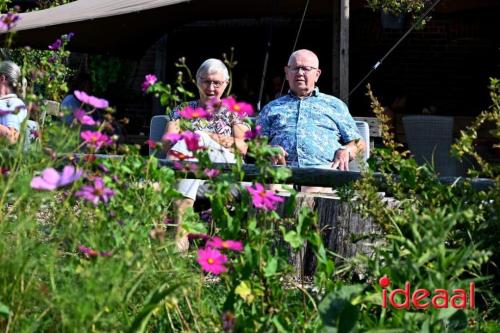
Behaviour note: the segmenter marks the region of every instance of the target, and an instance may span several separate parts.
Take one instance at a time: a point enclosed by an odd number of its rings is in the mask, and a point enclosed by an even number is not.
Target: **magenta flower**
[[[243,245],[241,241],[229,240],[223,240],[219,237],[214,237],[206,243],[206,247],[209,247],[221,249],[227,249],[240,252],[243,251]]]
[[[259,183],[255,183],[254,187],[246,186],[247,190],[251,194],[253,203],[256,208],[260,208],[266,210],[266,211],[271,210],[276,210],[276,202],[283,202],[285,198],[277,196],[274,192],[269,190],[265,190],[264,186]]]
[[[226,98],[221,101],[223,105],[227,107],[230,112],[232,112],[236,113],[241,117],[252,116],[254,112],[253,107],[251,104],[243,102],[236,102],[236,101],[233,97],[229,97],[227,98]]]
[[[158,79],[157,78],[154,74],[147,74],[145,77],[144,81],[141,86],[142,91],[145,92],[146,92],[149,87],[156,83]]]
[[[262,127],[261,125],[257,125],[254,129],[249,130],[245,132],[245,138],[246,140],[250,140],[255,138],[259,136],[261,132]]]
[[[54,51],[59,49],[62,45],[62,41],[61,39],[57,39],[54,43],[48,46],[48,49],[53,50],[54,50]]]
[[[181,135],[177,133],[167,133],[163,135],[162,140],[166,141],[170,141],[173,145],[174,144],[176,143],[182,139],[182,135]]]
[[[83,125],[95,125],[96,123],[93,118],[86,113],[85,110],[81,109],[76,109],[73,114],[76,119]]]
[[[61,37],[64,41],[68,41],[68,42],[74,37],[75,33],[71,32],[70,33],[62,35]]]
[[[98,255],[98,253],[94,250],[83,245],[80,245],[78,248],[79,251],[84,254],[91,257],[97,257]]]
[[[192,152],[196,151],[200,149],[199,143],[200,135],[196,133],[189,131],[185,131],[181,134],[186,144],[188,150],[192,151]]]
[[[88,256],[89,257],[95,257],[99,256],[104,257],[110,257],[112,254],[109,252],[100,252],[100,253],[94,250],[83,245],[80,245],[78,248],[79,252]]]
[[[43,171],[41,176],[34,177],[31,181],[31,188],[41,190],[51,190],[68,185],[79,179],[82,175],[83,171],[76,169],[71,165],[66,165],[61,173],[52,168],[47,168]]]
[[[227,267],[223,264],[227,262],[227,256],[223,255],[220,251],[210,248],[203,249],[198,249],[198,256],[197,261],[200,265],[204,271],[212,273],[218,275],[227,271]]]
[[[188,107],[183,108],[179,113],[183,118],[189,119],[204,118],[208,118],[210,115],[205,109],[200,107],[194,108],[188,106]]]
[[[100,200],[106,204],[114,194],[113,190],[104,186],[104,183],[101,177],[95,177],[93,185],[85,185],[81,187],[79,191],[75,193],[75,196],[79,197],[88,201],[91,201],[96,207]]]
[[[88,95],[88,94],[82,91],[74,90],[74,94],[77,99],[83,103],[90,105],[95,108],[100,109],[104,109],[109,107],[109,104],[107,100]]]
[[[91,147],[98,149],[102,146],[104,145],[108,145],[112,143],[112,141],[107,135],[102,133],[98,131],[90,131],[86,130],[88,131],[83,131],[80,135],[83,140]]]
[[[211,179],[216,177],[220,174],[220,170],[216,169],[206,168],[204,171],[204,173],[207,177]]]
[[[174,161],[173,165],[174,169],[181,170],[179,171],[190,172],[195,173],[198,169],[198,165],[195,163],[184,163],[184,164],[178,161]]]
[[[147,144],[150,149],[155,149],[157,144],[154,140],[148,139],[145,143]]]
[[[11,12],[0,16],[0,29],[2,29],[9,30],[13,28],[18,20],[20,20],[20,16],[14,13]]]

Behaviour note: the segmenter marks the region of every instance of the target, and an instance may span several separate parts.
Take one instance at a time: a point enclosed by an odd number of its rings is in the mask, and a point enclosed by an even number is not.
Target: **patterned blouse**
[[[270,145],[280,145],[288,153],[287,164],[291,166],[305,167],[324,166],[332,163],[337,150],[344,144],[361,138],[355,122],[349,112],[346,104],[336,97],[321,93],[316,87],[311,95],[302,99],[291,93],[281,97],[267,104],[260,113],[257,120],[257,124],[262,126],[261,134],[268,137]]]
[[[192,120],[192,124],[195,131],[196,130],[203,131],[228,136],[233,136],[233,126],[238,124],[242,124],[248,127],[248,125],[236,113],[230,111],[225,107],[223,106],[215,112],[210,120],[197,118]],[[196,101],[191,101],[186,104],[181,105],[175,108],[172,112],[172,120],[177,120],[182,118],[179,112],[184,108],[188,106],[194,108],[202,106],[198,100]]]

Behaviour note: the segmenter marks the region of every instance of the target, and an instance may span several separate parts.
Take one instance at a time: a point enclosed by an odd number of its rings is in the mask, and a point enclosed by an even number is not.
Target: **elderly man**
[[[346,104],[336,97],[320,93],[316,85],[321,73],[318,57],[311,51],[303,49],[293,52],[284,71],[290,87],[288,94],[271,102],[264,107],[258,117],[257,124],[262,126],[261,133],[269,138],[269,143],[282,149],[282,153],[275,162],[279,164],[286,164],[291,166],[327,168],[342,170],[349,170],[348,164],[364,149],[365,145],[349,112]]]

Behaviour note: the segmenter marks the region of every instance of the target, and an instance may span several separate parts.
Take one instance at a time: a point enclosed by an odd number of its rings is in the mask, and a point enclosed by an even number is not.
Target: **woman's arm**
[[[241,154],[246,154],[248,147],[244,140],[245,136],[245,132],[249,130],[249,127],[245,124],[238,123],[240,124],[234,124],[232,128],[233,130],[233,136],[228,136],[215,133],[209,133],[212,139],[224,147],[227,148],[235,147]]]
[[[2,125],[0,125],[0,137],[6,137],[12,145],[13,144],[17,141],[17,140],[19,136],[19,132],[16,129]]]
[[[171,133],[175,134],[179,134],[180,132],[179,120],[174,120],[168,122],[166,127],[165,134],[169,134]],[[163,150],[167,153],[169,152],[173,145],[171,141],[167,140],[166,140],[162,138],[162,142]]]

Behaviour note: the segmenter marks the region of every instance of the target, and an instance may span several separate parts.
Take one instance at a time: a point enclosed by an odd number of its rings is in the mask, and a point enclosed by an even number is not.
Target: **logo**
[[[379,279],[379,285],[383,288],[382,293],[382,307],[387,309],[389,301],[389,305],[396,309],[410,309],[410,305],[417,309],[426,309],[431,306],[437,309],[452,307],[458,309],[475,308],[475,286],[474,282],[469,282],[469,289],[453,289],[451,296],[447,289],[436,289],[432,291],[422,288],[418,288],[412,292],[410,282],[405,283],[404,289],[399,288],[388,292],[387,288],[391,283],[390,278],[385,275]],[[402,295],[402,300],[400,296],[398,298],[401,303],[397,303],[396,296],[398,295]]]

